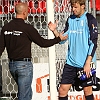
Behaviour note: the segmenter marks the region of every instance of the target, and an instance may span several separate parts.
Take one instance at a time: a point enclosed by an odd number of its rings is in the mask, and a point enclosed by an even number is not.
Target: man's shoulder
[[[91,13],[87,13],[86,15],[88,20],[89,18],[91,20],[95,18]]]
[[[95,18],[92,14],[87,12],[86,15],[87,19],[90,20],[95,19]],[[68,18],[75,19],[77,17],[73,14],[68,17]]]
[[[3,27],[2,25],[2,29],[7,28],[5,27],[9,26],[9,23],[5,23]]]
[[[97,23],[97,21],[95,17],[90,13],[87,13],[86,15],[88,23],[88,27],[89,26],[94,23]]]
[[[14,21],[12,20],[10,21],[6,23],[5,23],[3,27],[5,27],[9,25]]]

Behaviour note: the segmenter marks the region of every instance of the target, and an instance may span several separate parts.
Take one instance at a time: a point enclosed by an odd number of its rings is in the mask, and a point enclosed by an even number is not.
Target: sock
[[[94,100],[94,97],[92,93],[91,95],[85,96],[86,100]]]
[[[68,100],[68,95],[64,97],[59,97],[59,100]]]

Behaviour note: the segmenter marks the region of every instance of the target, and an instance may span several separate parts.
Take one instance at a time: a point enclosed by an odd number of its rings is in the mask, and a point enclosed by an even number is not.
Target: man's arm
[[[91,15],[89,13],[87,18],[88,20],[88,25],[90,33],[90,37],[89,44],[88,56],[85,63],[84,68],[84,72],[86,73],[87,77],[90,77],[90,73],[91,67],[90,66],[92,59],[93,58],[96,51],[97,45],[98,33],[97,24],[97,20]]]
[[[1,57],[3,50],[4,52],[5,46],[5,42],[4,37],[3,30],[1,30],[0,37],[0,55]]]
[[[84,67],[84,71],[86,74],[88,79],[89,76],[90,78],[90,72],[91,68],[90,64],[91,66],[92,56],[88,56],[85,63]]]
[[[55,36],[58,37],[60,33],[58,32],[56,28],[57,28],[58,21],[57,20],[54,24],[50,21],[48,24],[48,28],[52,31]]]
[[[61,41],[66,40],[67,36],[63,36],[63,34],[61,34],[57,37],[55,37],[51,39],[46,39],[42,37],[41,36],[35,28],[31,25],[30,27],[29,25],[30,30],[28,30],[28,33],[30,34],[27,34],[30,40],[32,41],[41,47],[49,47],[54,45],[55,44],[59,43]]]

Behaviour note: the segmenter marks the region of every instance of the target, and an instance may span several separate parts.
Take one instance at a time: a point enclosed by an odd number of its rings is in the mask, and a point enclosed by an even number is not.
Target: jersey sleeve
[[[65,24],[64,34],[68,29],[69,25],[68,22],[68,18]]]
[[[93,57],[96,51],[97,45],[98,34],[97,21],[92,15],[90,15],[86,18],[88,18],[88,25],[90,33],[89,45],[89,49],[88,54],[89,55]]]

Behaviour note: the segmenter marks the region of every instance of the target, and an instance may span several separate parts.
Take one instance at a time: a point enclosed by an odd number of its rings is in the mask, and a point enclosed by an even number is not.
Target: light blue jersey
[[[88,55],[94,56],[93,57],[92,61],[93,59],[94,63],[96,59],[95,51],[94,47],[95,49],[96,45],[95,47],[97,40],[96,41],[94,40],[98,38],[92,34],[97,34],[97,26],[94,22],[91,30],[91,32],[88,25],[87,15],[86,17],[87,12],[85,12],[82,16],[78,18],[74,15],[71,15],[68,19],[68,23],[67,30],[64,34],[64,35],[67,34],[68,34],[68,52],[66,58],[66,63],[72,66],[76,67],[80,67],[80,68],[84,67],[84,65]],[[62,42],[59,43],[61,44],[66,43],[64,42],[66,41],[62,41]]]

